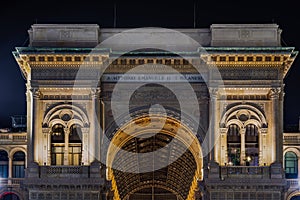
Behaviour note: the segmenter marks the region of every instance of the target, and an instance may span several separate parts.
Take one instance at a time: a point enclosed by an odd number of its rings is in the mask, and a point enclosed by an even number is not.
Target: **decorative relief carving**
[[[72,31],[65,30],[61,30],[63,31],[60,31],[60,38],[61,40],[68,39],[72,38]]]
[[[271,69],[243,68],[242,69],[236,68],[221,68],[219,70],[221,74],[223,79],[230,80],[277,80],[278,78],[278,70],[276,69]],[[213,74],[213,79],[215,78],[219,78],[217,74]]]

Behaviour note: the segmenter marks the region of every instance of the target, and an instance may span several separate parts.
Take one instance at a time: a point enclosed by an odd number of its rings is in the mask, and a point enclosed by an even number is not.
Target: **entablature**
[[[15,50],[14,55],[19,64],[23,74],[27,77],[29,72],[33,69],[53,70],[56,69],[78,69],[82,67],[90,69],[94,68],[100,70],[104,67],[108,67],[104,73],[124,73],[138,66],[145,65],[150,65],[157,70],[157,67],[157,66],[166,65],[170,66],[181,73],[195,73],[199,71],[206,71],[215,67],[223,71],[243,69],[262,70],[279,69],[283,78],[286,74],[298,53],[293,48],[289,47],[238,47],[209,47],[201,48],[196,52],[174,52],[170,53],[162,52],[113,52],[109,49],[75,48],[42,48],[22,47]],[[157,73],[165,72],[158,70]]]

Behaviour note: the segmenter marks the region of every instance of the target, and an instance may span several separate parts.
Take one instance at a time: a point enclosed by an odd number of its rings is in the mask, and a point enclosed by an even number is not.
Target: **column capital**
[[[280,88],[271,88],[270,91],[270,98],[272,99],[276,99],[274,98],[278,99],[281,94],[282,96],[281,92],[282,94],[282,89]]]
[[[71,130],[67,127],[65,127],[64,130],[65,135],[69,135],[70,131]]]
[[[38,99],[42,96],[42,94],[38,88],[31,88],[29,89],[32,94],[33,98]]]
[[[260,130],[261,134],[265,134],[263,135],[267,134],[268,130],[268,128],[261,128]]]
[[[50,128],[42,128],[42,131],[44,135],[50,134],[51,130]]]
[[[219,92],[218,88],[209,88],[209,93],[210,97],[212,100],[216,100],[218,98],[218,94]]]
[[[227,134],[228,130],[228,128],[220,128],[220,133],[223,134]]]
[[[91,95],[92,99],[99,99],[101,90],[100,88],[94,88],[92,89],[91,90]]]
[[[89,132],[89,128],[81,128],[82,133],[84,134],[88,134]]]
[[[240,134],[245,134],[246,132],[246,128],[241,128],[240,130]]]

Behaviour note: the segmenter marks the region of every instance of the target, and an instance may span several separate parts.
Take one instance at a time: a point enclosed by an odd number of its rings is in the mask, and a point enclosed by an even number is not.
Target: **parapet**
[[[281,46],[281,30],[277,24],[212,24],[210,28],[182,29],[173,29],[188,36],[194,40],[200,45],[206,47],[212,46],[213,47],[272,47]],[[34,47],[96,47],[97,45],[113,35],[114,35],[130,29],[114,28],[101,28],[100,30],[97,24],[34,24],[28,32],[29,32],[30,39],[29,46]],[[174,37],[173,40],[176,40],[176,34],[174,35],[174,31],[169,31],[166,29],[154,29],[149,28],[147,33],[139,30],[141,29],[133,29],[129,32],[122,34],[127,34],[132,37],[136,35],[137,38],[145,38],[141,41],[153,43],[151,38],[158,39],[155,41],[159,44],[167,38]],[[132,45],[132,41],[128,44],[124,41],[122,45]],[[132,40],[134,44],[135,40]]]
[[[269,46],[281,46],[281,32],[283,32],[279,28],[277,24],[212,24],[211,27],[211,46]]]
[[[28,30],[29,34],[30,40],[29,46],[38,47],[95,47],[99,42],[99,26],[96,24],[35,24]]]

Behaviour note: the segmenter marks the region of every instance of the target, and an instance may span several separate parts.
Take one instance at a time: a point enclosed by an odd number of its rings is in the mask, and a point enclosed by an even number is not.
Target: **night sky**
[[[282,36],[282,45],[295,47],[299,52],[300,48],[300,12],[298,8],[295,4],[288,1],[241,1],[226,0],[218,1],[188,0],[176,1],[164,0],[146,1],[142,0],[138,1],[119,0],[117,3],[117,14],[116,27],[149,27],[178,28],[192,28],[194,23],[193,20],[194,1],[196,1],[196,28],[207,28],[214,23],[218,24],[227,23],[277,23],[283,31]],[[85,1],[49,0],[45,1],[41,0],[36,2],[11,0],[0,6],[0,47],[0,78],[1,84],[0,88],[1,92],[0,105],[0,128],[10,126],[10,116],[15,115],[26,115],[25,82],[15,61],[11,53],[15,47],[28,45],[28,36],[27,31],[33,23],[94,23],[99,24],[100,28],[109,28],[114,26],[113,16],[114,6],[113,0],[109,1],[95,1],[83,0]],[[296,124],[300,115],[300,106],[298,105],[300,101],[300,67],[299,69],[300,60],[298,56],[292,68],[287,75],[285,79],[285,104],[284,121],[285,125],[290,124]]]

